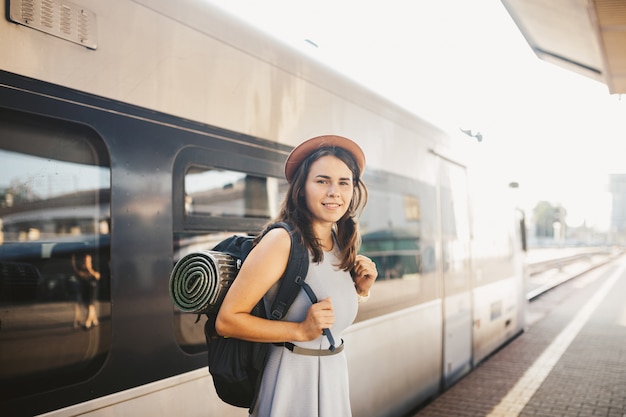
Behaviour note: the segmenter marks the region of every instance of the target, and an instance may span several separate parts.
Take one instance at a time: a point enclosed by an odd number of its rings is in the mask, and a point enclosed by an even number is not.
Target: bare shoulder
[[[276,227],[266,233],[256,246],[254,251],[265,253],[267,256],[268,252],[278,254],[286,260],[288,258],[291,245],[291,239],[288,231],[281,227]]]

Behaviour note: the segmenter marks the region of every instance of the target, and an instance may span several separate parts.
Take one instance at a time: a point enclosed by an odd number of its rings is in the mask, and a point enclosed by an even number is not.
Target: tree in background
[[[561,239],[565,236],[565,232],[567,212],[562,206],[554,206],[548,202],[544,201],[540,201],[535,207],[533,211],[533,215],[535,223],[535,236],[539,239]]]

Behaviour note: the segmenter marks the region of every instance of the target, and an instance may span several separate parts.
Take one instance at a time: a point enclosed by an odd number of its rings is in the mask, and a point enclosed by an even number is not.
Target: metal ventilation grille
[[[41,31],[92,49],[97,49],[96,30],[96,14],[74,3],[62,0],[10,0],[10,19],[15,22]]]

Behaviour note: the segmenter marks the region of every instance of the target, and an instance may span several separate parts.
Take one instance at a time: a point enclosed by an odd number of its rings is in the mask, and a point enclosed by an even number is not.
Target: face
[[[345,163],[336,157],[331,155],[321,157],[311,164],[310,168],[304,188],[307,207],[312,215],[314,222],[321,223],[335,223],[345,214],[349,207],[354,192],[353,183],[353,176],[351,171]]]

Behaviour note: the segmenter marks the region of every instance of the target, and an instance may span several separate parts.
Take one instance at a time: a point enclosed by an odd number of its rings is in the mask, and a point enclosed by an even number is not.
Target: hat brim
[[[336,147],[341,148],[349,152],[353,157],[359,168],[361,175],[365,168],[365,156],[362,150],[356,143],[349,139],[341,136],[331,135],[322,135],[306,140],[294,148],[289,155],[285,163],[285,178],[290,183],[297,169],[304,160],[312,153],[318,149],[326,147]]]

